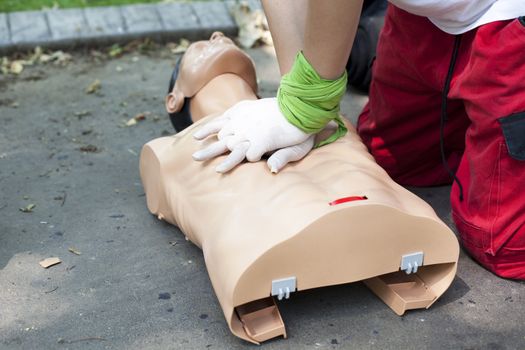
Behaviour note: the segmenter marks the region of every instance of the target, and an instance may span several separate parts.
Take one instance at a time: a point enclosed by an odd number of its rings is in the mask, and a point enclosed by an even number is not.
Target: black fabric
[[[440,149],[442,161],[444,167],[453,179],[457,184],[459,188],[459,200],[463,202],[463,187],[459,179],[449,166],[446,157],[445,149],[444,144],[444,132],[445,124],[448,118],[447,109],[448,95],[453,74],[461,41],[461,35],[456,36],[454,41],[454,45],[449,66],[442,93],[442,98],[440,120]]]
[[[348,74],[348,84],[364,92],[368,92],[371,79],[371,66],[376,54],[376,49],[379,35],[384,23],[384,17],[386,12],[387,4],[387,0],[370,0],[365,1],[350,56],[346,66]]]
[[[519,17],[519,22],[523,25],[525,26],[525,16],[521,16],[523,17]]]
[[[498,119],[500,123],[507,147],[510,156],[516,160],[525,161],[525,110],[524,112],[513,114],[509,116]]]
[[[384,16],[386,13],[387,8],[388,4],[387,0],[366,0],[363,2],[363,6],[361,14],[362,17],[379,16]]]
[[[178,132],[182,131],[193,123],[190,112],[190,98],[185,98],[183,105],[180,111],[175,113],[168,113],[171,122],[175,130]],[[169,84],[168,94],[172,91],[178,76],[181,61],[180,57],[176,64],[171,77]]]

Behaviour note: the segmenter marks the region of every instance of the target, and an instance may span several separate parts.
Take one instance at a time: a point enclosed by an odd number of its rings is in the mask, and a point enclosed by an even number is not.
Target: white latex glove
[[[206,124],[193,135],[195,139],[200,140],[217,133],[218,141],[205,148],[194,153],[193,159],[199,161],[210,160],[228,151],[232,151],[225,160],[215,168],[218,173],[225,173],[232,169],[246,159],[251,162],[259,161],[265,153],[276,151],[267,161],[268,166],[272,172],[277,173],[288,163],[302,159],[314,147],[315,135],[305,133],[287,121],[280,111],[276,98],[267,98],[258,100],[241,101],[229,109],[221,116]]]

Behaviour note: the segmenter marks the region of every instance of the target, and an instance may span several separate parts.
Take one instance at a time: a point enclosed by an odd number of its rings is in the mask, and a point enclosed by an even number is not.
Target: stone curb
[[[230,36],[236,35],[238,29],[230,13],[231,6],[235,4],[235,0],[222,1],[165,3],[69,9],[0,13],[0,54],[6,54],[19,50],[27,50],[39,46],[53,49],[103,45],[147,37],[161,41],[175,41],[183,37],[191,40],[206,39],[215,31],[221,31]],[[261,9],[260,0],[248,0],[251,9]]]

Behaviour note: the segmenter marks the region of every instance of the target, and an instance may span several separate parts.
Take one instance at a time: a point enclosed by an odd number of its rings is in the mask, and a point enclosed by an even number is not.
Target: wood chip
[[[24,207],[18,209],[21,211],[25,213],[31,213],[36,206],[35,204],[31,203]]]
[[[73,114],[78,117],[80,119],[85,116],[87,116],[91,115],[91,111],[85,110],[81,110],[83,111],[78,111]]]
[[[50,257],[52,258],[47,258],[39,262],[39,263],[42,267],[47,269],[48,268],[54,265],[60,264],[61,262],[61,260],[57,257]]]
[[[143,112],[145,113],[140,113],[136,115],[130,119],[124,124],[127,126],[133,126],[137,124],[138,122],[143,121],[146,119],[147,115],[152,114],[149,112]]]
[[[101,88],[101,84],[100,80],[97,79],[91,83],[85,90],[86,94],[92,94],[96,92]]]
[[[81,255],[82,253],[76,249],[72,247],[70,247],[69,246],[68,251],[76,255]]]
[[[146,113],[140,113],[134,116],[134,119],[137,121],[142,121],[146,119],[146,115],[150,113],[148,112],[144,112]]]
[[[133,126],[137,124],[137,120],[134,118],[132,118],[128,120],[125,125],[129,127],[129,126]]]

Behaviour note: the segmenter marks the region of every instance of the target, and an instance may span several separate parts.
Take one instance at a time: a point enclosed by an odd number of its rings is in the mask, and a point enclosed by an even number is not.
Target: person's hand
[[[212,159],[228,151],[232,151],[225,160],[215,168],[217,172],[224,173],[229,171],[246,159],[251,162],[259,161],[265,153],[275,151],[269,158],[267,162],[268,166],[272,172],[276,173],[282,169],[287,163],[300,160],[314,147],[315,135],[306,133],[287,121],[280,110],[276,98],[268,98],[252,101],[241,101],[229,109],[221,116],[206,124],[194,134],[194,139],[201,140],[213,134],[217,134],[218,140],[206,148],[193,153],[193,160],[202,161]]]

